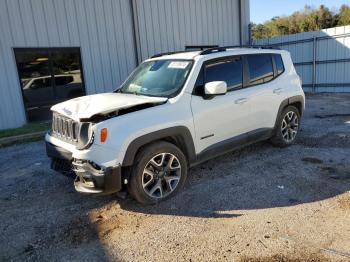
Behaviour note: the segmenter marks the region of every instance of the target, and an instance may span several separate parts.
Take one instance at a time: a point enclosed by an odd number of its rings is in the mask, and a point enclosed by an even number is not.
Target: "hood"
[[[101,93],[103,94],[98,94],[80,97],[76,98],[54,105],[51,109],[53,111],[64,115],[74,120],[78,121],[82,119],[87,119],[97,114],[106,114],[135,106],[145,104],[157,104],[166,102],[168,98],[160,97],[153,97],[119,93]]]

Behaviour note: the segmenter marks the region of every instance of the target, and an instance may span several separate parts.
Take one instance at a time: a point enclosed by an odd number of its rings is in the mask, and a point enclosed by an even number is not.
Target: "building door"
[[[51,119],[50,107],[55,104],[75,97],[81,96],[85,94],[82,72],[80,50],[79,48],[15,48],[14,50],[18,72],[28,122]]]

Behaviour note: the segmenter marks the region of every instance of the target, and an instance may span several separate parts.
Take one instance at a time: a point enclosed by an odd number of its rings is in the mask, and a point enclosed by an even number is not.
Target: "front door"
[[[241,56],[235,56],[211,61],[204,64],[196,84],[195,93],[192,97],[191,105],[194,121],[196,136],[196,148],[197,154],[215,144],[222,143],[249,131],[251,124],[249,120],[250,110],[249,96],[250,90],[246,89],[242,89],[243,79],[243,65]],[[212,98],[206,98],[204,95],[204,84],[212,81],[226,81],[228,88],[228,92],[224,95],[216,96]]]

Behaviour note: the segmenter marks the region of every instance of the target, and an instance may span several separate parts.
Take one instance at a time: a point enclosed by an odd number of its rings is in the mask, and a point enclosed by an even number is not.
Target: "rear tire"
[[[188,167],[186,158],[180,149],[171,143],[162,141],[153,143],[141,149],[135,158],[134,165],[131,169],[131,175],[130,182],[128,185],[128,190],[133,198],[142,204],[154,204],[167,199],[173,196],[183,187],[187,177]]]
[[[294,143],[297,137],[300,127],[300,114],[297,108],[293,106],[287,106],[278,117],[276,124],[274,135],[270,140],[273,145],[281,147],[285,147],[290,145]]]

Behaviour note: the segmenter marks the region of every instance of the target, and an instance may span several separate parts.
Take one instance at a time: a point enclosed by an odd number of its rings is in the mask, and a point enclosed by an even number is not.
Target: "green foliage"
[[[341,26],[341,25],[345,26],[350,24],[350,7],[346,5],[342,5],[342,8],[341,6],[340,11],[336,16],[337,25]]]
[[[8,137],[13,136],[28,134],[42,131],[46,131],[50,129],[51,127],[51,122],[39,122],[37,123],[29,123],[19,128],[15,128],[11,129],[0,130],[0,138]]]
[[[338,13],[331,12],[328,8],[321,4],[318,9],[314,9],[309,6],[305,6],[304,10],[295,12],[291,16],[274,17],[270,20],[265,22],[262,24],[252,24],[252,35],[253,39],[267,38],[280,35],[293,34],[303,32],[315,31],[327,28],[338,26],[349,25],[350,23],[350,7],[346,5],[342,5]]]

